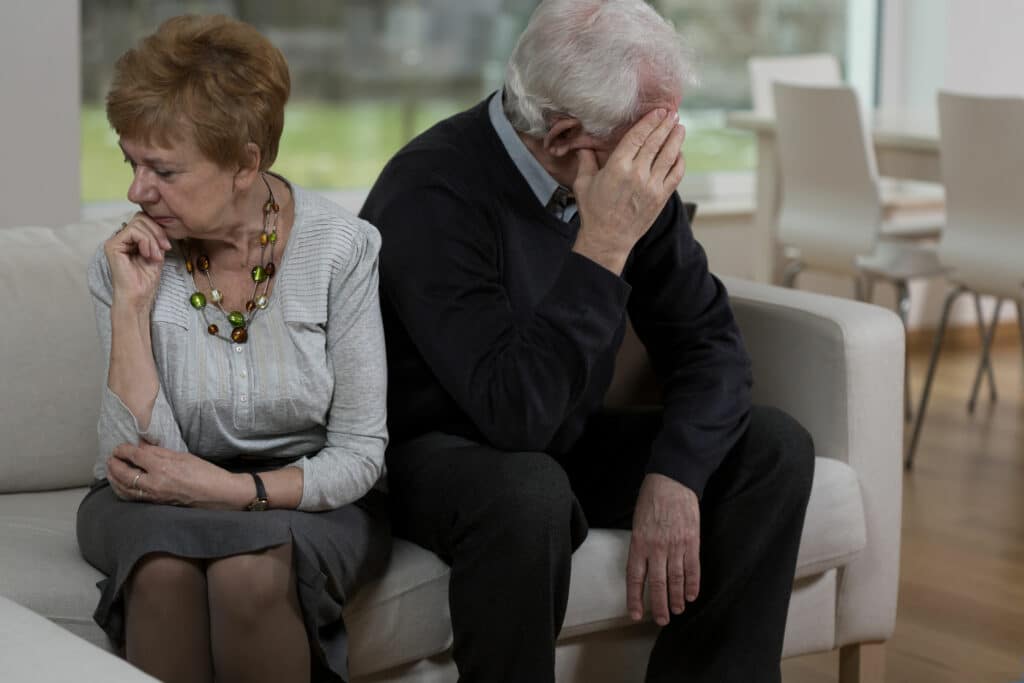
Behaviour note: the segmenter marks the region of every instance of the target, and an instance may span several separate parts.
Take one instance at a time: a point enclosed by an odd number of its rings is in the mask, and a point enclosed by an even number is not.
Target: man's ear
[[[545,152],[558,159],[572,153],[580,147],[587,147],[592,140],[585,132],[581,123],[578,119],[571,117],[564,117],[556,120],[542,140]]]
[[[245,147],[245,161],[236,171],[233,181],[234,187],[241,190],[247,190],[258,179],[260,171],[261,152],[258,146],[252,142],[248,142]]]

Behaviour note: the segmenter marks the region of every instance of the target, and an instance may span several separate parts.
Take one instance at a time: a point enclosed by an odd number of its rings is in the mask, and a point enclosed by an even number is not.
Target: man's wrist
[[[573,246],[573,251],[600,265],[618,276],[623,272],[630,251],[619,248],[601,246],[594,243],[581,233],[577,238]]]

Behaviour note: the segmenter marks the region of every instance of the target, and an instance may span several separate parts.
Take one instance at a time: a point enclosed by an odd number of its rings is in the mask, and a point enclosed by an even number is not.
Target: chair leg
[[[924,386],[918,407],[910,443],[906,454],[904,463],[907,470],[912,469],[915,452],[917,447],[940,351],[948,320],[950,311],[956,298],[967,290],[963,286],[959,286],[947,295],[944,305],[939,327],[936,332]]]
[[[1019,299],[1016,301],[1019,332],[1019,341],[1022,353],[1022,382],[1024,382],[1024,299]]]
[[[990,393],[990,400],[994,403],[997,399],[997,393],[994,375],[989,358],[983,354],[980,362],[985,369],[988,380]],[[984,344],[986,332],[985,324],[980,302],[980,296],[976,291],[973,294],[979,338]]]
[[[910,309],[910,295],[907,281],[903,280],[899,280],[894,283],[897,291],[897,312],[903,324],[905,331],[908,329],[908,325]],[[909,358],[909,350],[905,344],[904,389],[904,403],[905,421],[909,422],[913,419],[912,396],[910,381]]]
[[[881,683],[885,678],[885,646],[881,643],[864,643],[844,646],[840,650],[839,683]]]
[[[803,264],[799,261],[790,261],[786,266],[783,274],[782,283],[785,288],[794,288],[796,278],[803,268]]]
[[[987,368],[989,375],[991,399],[994,403],[997,399],[994,379],[991,371],[990,350],[998,324],[1003,298],[997,298],[992,321],[982,338],[982,347],[981,356],[967,407],[969,414],[973,415],[976,404],[977,396],[984,375]],[[979,317],[983,330],[984,325],[977,294],[975,300]]]
[[[865,277],[863,287],[862,296],[861,300],[869,303],[873,303],[873,298],[875,281],[873,278]]]

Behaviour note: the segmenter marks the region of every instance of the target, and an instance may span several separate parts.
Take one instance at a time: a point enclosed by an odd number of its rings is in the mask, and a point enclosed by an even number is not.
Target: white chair
[[[834,55],[826,53],[796,55],[751,57],[748,61],[748,68],[751,86],[752,106],[756,113],[768,116],[774,115],[775,111],[772,88],[775,81],[803,85],[841,85],[842,81],[839,63]]]
[[[891,178],[880,178],[880,191],[885,220],[882,227],[884,234],[907,239],[936,239],[944,222],[941,188],[932,183],[924,183]],[[839,62],[832,53],[812,53],[795,55],[751,57],[747,62],[751,87],[752,107],[756,113],[766,116],[775,116],[775,110],[772,87],[777,82],[798,85],[815,85],[826,86],[843,84]]]
[[[947,225],[939,242],[938,255],[940,262],[949,269],[948,276],[954,287],[946,298],[939,327],[936,333],[925,383],[905,463],[908,469],[912,466],[949,314],[954,301],[966,291],[994,296],[997,301],[995,315],[983,338],[982,352],[969,406],[973,406],[983,373],[987,372],[994,388],[988,356],[999,318],[999,309],[1004,300],[1015,300],[1024,350],[1024,137],[1020,132],[1024,119],[1024,98],[970,96],[943,92],[938,95],[941,165],[947,200]]]
[[[779,241],[788,248],[784,284],[791,287],[802,269],[817,270],[853,277],[857,299],[869,301],[875,280],[889,282],[897,291],[897,311],[906,326],[910,306],[908,280],[940,275],[943,271],[932,245],[887,238],[883,233],[884,220],[874,149],[867,137],[854,91],[846,86],[796,86],[777,82],[773,87],[778,151],[782,184],[778,233]],[[909,379],[905,372],[904,410],[908,420],[912,414]]]

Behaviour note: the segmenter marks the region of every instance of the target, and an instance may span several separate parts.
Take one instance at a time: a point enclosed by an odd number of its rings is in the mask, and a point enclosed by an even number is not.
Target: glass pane
[[[254,24],[282,50],[290,65],[293,88],[276,170],[310,188],[369,187],[389,157],[409,139],[438,120],[471,105],[500,84],[505,61],[537,0],[290,0],[285,4],[256,0],[82,0],[82,195],[85,202],[123,198],[130,178],[103,113],[103,101],[116,57],[167,18],[184,12],[229,14]],[[724,111],[750,108],[746,61],[750,55],[827,51],[844,56],[846,0],[652,0],[652,4],[673,21],[699,56],[700,85],[685,95],[682,114],[688,129],[686,148],[689,174],[752,169],[756,158],[751,136],[724,127]]]

